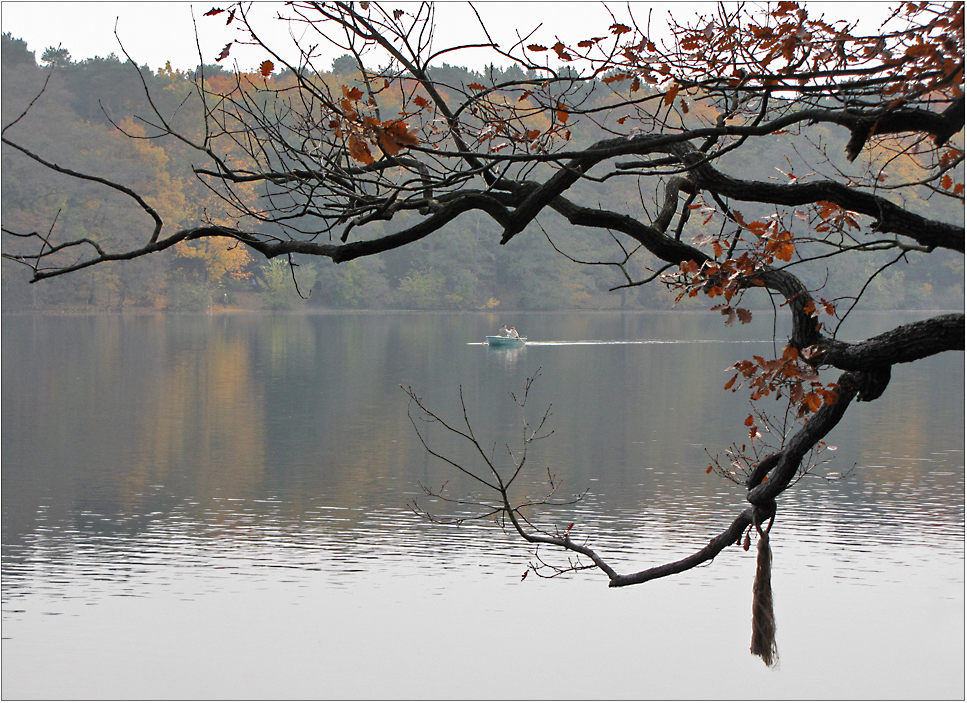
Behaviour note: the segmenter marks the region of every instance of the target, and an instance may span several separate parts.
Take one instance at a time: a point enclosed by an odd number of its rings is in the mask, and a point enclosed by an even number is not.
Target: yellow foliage
[[[243,279],[249,277],[249,272],[244,270],[246,266],[252,259],[244,245],[219,238],[207,238],[196,242],[180,242],[175,245],[175,254],[180,258],[203,259],[208,282],[217,282],[227,275],[236,279]]]

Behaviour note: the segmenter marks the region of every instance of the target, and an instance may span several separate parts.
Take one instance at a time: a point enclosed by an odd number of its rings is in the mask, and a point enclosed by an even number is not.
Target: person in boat
[[[510,329],[507,336],[518,339],[521,338],[515,328],[510,328]]]
[[[507,337],[511,336],[511,332],[507,327],[506,325],[502,325],[498,333],[498,335],[503,337]]]

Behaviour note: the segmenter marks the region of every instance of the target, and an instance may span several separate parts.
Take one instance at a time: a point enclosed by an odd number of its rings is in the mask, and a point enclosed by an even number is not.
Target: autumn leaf
[[[532,44],[527,46],[527,50],[534,52],[540,52],[547,51],[547,47],[537,44]]]
[[[236,11],[235,9],[232,9],[226,22],[226,25],[229,25],[233,21],[235,17]]]
[[[229,43],[225,45],[221,52],[216,59],[216,62],[219,62],[228,57],[233,42],[229,42]]]
[[[352,104],[348,98],[345,98],[340,101],[340,106],[342,110],[344,115],[347,119],[354,120],[358,119],[359,115],[357,111],[352,107]]]
[[[383,123],[381,128],[377,130],[381,146],[385,152],[392,156],[397,155],[404,146],[415,146],[419,144],[419,140],[417,136],[409,132],[406,123],[389,121]]]
[[[352,101],[357,102],[363,97],[363,93],[359,88],[354,86],[351,90],[346,86],[342,86],[343,93],[346,98]]]
[[[743,308],[736,308],[736,312],[741,323],[744,324],[750,323],[752,319],[752,312],[747,309]]]
[[[792,11],[798,9],[798,3],[785,0],[783,0],[778,3],[777,9],[771,13],[776,17],[788,14]]]
[[[371,153],[368,145],[354,134],[349,136],[349,152],[351,157],[355,160],[367,165],[372,164],[375,160]]]
[[[399,9],[397,9],[393,11],[393,16],[394,20],[398,20],[405,14],[403,10]]]
[[[671,105],[674,101],[680,89],[680,85],[674,82],[666,93],[664,99],[664,104],[667,106]]]
[[[525,135],[528,140],[533,140],[540,136],[542,130],[535,129],[530,130],[526,130]]]
[[[562,42],[558,41],[552,48],[556,53],[561,60],[566,61],[572,61],[573,57],[565,50],[565,46]]]
[[[556,119],[562,124],[563,124],[567,121],[569,114],[564,105],[560,102],[558,102],[555,112]]]
[[[620,35],[631,31],[631,28],[623,24],[617,23],[610,27],[611,32],[616,35]]]
[[[274,65],[272,61],[267,60],[260,63],[260,72],[263,77],[267,77],[271,74],[274,69]]]
[[[224,9],[218,8],[213,8],[207,12],[202,15],[205,16],[213,16],[221,13],[225,11]]]
[[[805,398],[805,402],[806,402],[810,411],[814,413],[818,411],[823,404],[823,400],[816,393],[812,393],[807,394]]]
[[[420,143],[418,137],[410,132],[408,127],[405,123],[398,121],[394,121],[387,127],[387,123],[383,122],[383,126],[387,129],[387,133],[391,135],[395,140],[402,144],[409,146],[416,146]]]
[[[476,91],[482,91],[486,90],[486,86],[478,83],[471,83],[466,86],[469,88]]]
[[[421,96],[416,96],[413,100],[414,104],[419,108],[423,108],[429,105],[429,101],[425,98]]]
[[[953,186],[953,181],[949,174],[945,174],[941,181],[941,187],[946,190],[948,190]]]
[[[632,77],[632,74],[625,72],[619,72],[606,76],[602,79],[604,83],[609,84],[617,81],[624,80]]]

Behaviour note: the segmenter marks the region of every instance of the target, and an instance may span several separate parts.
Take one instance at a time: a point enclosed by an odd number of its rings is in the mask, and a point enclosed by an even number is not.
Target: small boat
[[[508,349],[523,347],[526,343],[527,338],[525,337],[486,336],[486,342],[490,347]]]

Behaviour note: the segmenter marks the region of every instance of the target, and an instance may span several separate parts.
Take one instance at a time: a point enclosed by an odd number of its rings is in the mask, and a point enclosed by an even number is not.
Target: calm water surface
[[[499,449],[519,438],[519,417],[509,394],[540,369],[528,407],[535,419],[551,403],[553,436],[535,448],[521,492],[538,495],[550,466],[568,494],[590,489],[582,504],[536,516],[544,524],[574,527],[621,570],[632,571],[687,555],[728,524],[743,506],[743,490],[705,472],[709,455],[744,437],[745,396],[722,391],[731,362],[773,350],[770,320],[733,331],[709,315],[603,314],[450,315],[446,314],[2,317],[3,698],[67,698],[935,698],[964,697],[964,358],[956,353],[898,369],[884,398],[855,406],[829,439],[828,462],[784,495],[772,540],[780,667],[770,671],[748,653],[755,553],[730,548],[707,567],[647,585],[614,590],[594,571],[552,581],[522,577],[530,552],[492,523],[454,527],[428,523],[408,508],[423,483],[468,498],[475,488],[426,455],[409,424],[403,383],[448,417],[457,417],[461,387],[476,430]],[[505,321],[536,342],[517,352],[492,351],[478,343]],[[866,336],[896,324],[897,315],[866,315],[845,336]],[[472,460],[465,448],[435,430],[429,441],[460,460]],[[421,499],[422,506],[448,515],[449,508]],[[823,476],[853,470],[846,479],[830,483]]]

